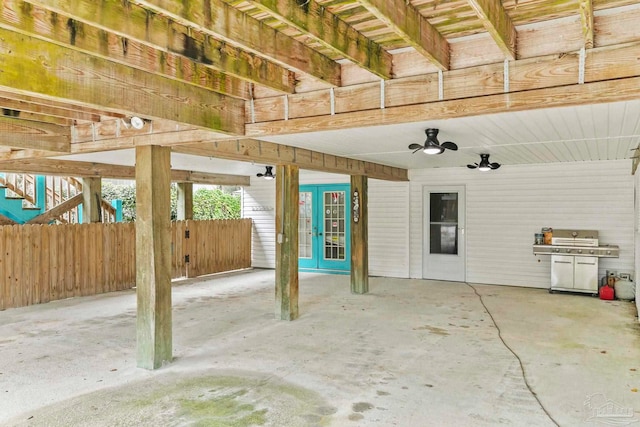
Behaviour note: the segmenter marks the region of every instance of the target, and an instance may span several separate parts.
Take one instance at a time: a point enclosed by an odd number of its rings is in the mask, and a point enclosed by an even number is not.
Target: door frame
[[[465,185],[439,185],[437,186],[423,186],[423,209],[422,221],[423,231],[422,266],[422,275],[423,279],[466,282],[466,189]],[[438,254],[430,255],[430,193],[452,193],[454,192],[458,193],[458,224],[457,228],[458,240],[458,251],[457,255],[444,254]],[[438,266],[440,270],[433,269]]]

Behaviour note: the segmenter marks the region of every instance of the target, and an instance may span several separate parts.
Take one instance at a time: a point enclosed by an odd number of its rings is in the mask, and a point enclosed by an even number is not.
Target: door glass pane
[[[323,192],[323,224],[324,228],[323,251],[323,256],[325,260],[345,260],[346,255],[345,244],[345,236],[346,232],[345,223],[345,203],[346,191],[336,191],[334,192]]]
[[[458,254],[458,193],[430,193],[430,253],[435,254]]]
[[[312,192],[299,192],[299,227],[298,231],[299,235],[299,257],[312,259],[312,243],[313,231],[312,214],[313,210],[312,201]]]

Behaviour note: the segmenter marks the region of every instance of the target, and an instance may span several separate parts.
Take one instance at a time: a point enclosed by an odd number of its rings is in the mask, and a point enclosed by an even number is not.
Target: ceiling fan
[[[467,167],[471,169],[476,169],[476,168],[480,171],[486,171],[498,169],[502,165],[496,162],[490,163],[489,160],[489,154],[480,154],[481,160],[479,164],[477,163],[471,164],[467,164]]]
[[[455,143],[448,141],[439,144],[437,137],[439,130],[434,128],[429,128],[425,130],[427,137],[424,145],[414,143],[409,145],[408,148],[413,150],[414,153],[421,150],[426,154],[432,155],[437,154],[441,154],[446,149],[454,151],[458,150],[458,147]]]
[[[259,173],[255,175],[258,177],[261,177],[267,180],[271,180],[275,178],[275,174],[272,173],[273,166],[266,166],[265,169],[266,169],[264,175],[263,173]]]

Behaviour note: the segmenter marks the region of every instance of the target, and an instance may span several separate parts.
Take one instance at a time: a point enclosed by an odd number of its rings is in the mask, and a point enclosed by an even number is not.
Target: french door
[[[299,193],[299,267],[303,269],[316,269],[346,271],[350,271],[350,199],[349,194],[350,184],[333,184],[331,185],[306,185],[300,186]]]
[[[423,228],[424,232],[423,243],[423,278],[428,279],[456,281],[466,281],[465,238],[465,192],[463,186],[444,186],[442,187],[425,187],[423,194],[424,207]]]

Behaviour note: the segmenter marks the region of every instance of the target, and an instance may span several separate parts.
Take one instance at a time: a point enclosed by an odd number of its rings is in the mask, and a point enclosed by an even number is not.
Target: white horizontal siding
[[[407,243],[409,235],[409,212],[407,208],[409,201],[409,182],[392,182],[370,179],[368,183],[368,201],[369,223],[368,231],[369,243],[369,273],[373,276],[398,277],[404,278],[409,277],[409,248]]]
[[[422,192],[424,186],[451,185],[464,185],[466,196],[466,277],[469,282],[539,287],[548,287],[550,282],[550,257],[532,255],[533,235],[542,227],[588,229],[598,230],[601,244],[615,244],[620,246],[620,259],[600,259],[600,274],[604,275],[606,268],[633,272],[635,259],[634,240],[634,180],[630,173],[630,161],[620,161],[504,166],[499,170],[485,173],[461,168],[420,170],[411,171],[411,277],[422,277]]]
[[[242,217],[253,219],[252,236],[252,266],[259,268],[275,268],[275,180],[267,180],[251,177],[251,186],[243,188],[242,207]]]

